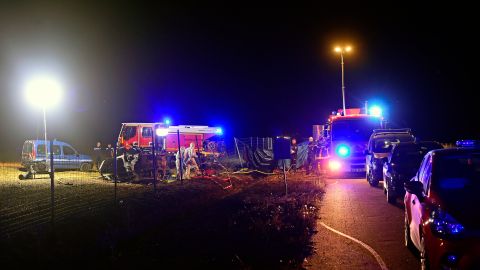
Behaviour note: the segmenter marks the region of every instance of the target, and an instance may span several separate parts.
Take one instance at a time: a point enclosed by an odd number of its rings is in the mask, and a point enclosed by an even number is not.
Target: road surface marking
[[[375,258],[377,261],[382,270],[388,270],[388,269],[385,263],[381,257],[373,248],[359,240],[341,232],[334,229],[322,222],[320,222],[320,224],[329,230],[334,232],[351,240],[359,244],[369,251]]]

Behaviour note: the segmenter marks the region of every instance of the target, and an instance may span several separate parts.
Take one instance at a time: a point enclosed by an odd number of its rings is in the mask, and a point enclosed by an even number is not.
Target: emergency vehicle
[[[219,127],[215,127],[192,125],[188,125],[168,126],[164,123],[123,123],[118,138],[118,146],[122,147],[136,143],[140,149],[146,152],[150,151],[152,147],[153,138],[156,138],[155,145],[159,148],[164,150],[168,153],[174,153],[178,151],[179,143],[178,137],[180,137],[180,146],[189,147],[190,143],[194,143],[197,152],[207,156],[210,155],[219,155],[225,150],[223,138],[223,130]]]
[[[324,127],[326,131],[323,138],[328,151],[328,170],[329,174],[339,175],[349,173],[365,173],[366,169],[365,162],[365,152],[371,134],[374,129],[382,128],[384,125],[383,117],[381,115],[369,113],[359,108],[346,109],[344,114],[341,109],[335,114],[333,114],[329,117],[327,125]]]

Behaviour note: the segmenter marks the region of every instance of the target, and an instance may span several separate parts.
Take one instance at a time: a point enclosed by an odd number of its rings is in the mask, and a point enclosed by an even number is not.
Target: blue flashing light
[[[336,153],[341,157],[348,157],[350,154],[350,149],[347,145],[341,144],[342,145],[338,145],[336,149]]]
[[[217,128],[215,131],[216,134],[221,135],[223,134],[223,132],[222,128]]]
[[[171,120],[168,118],[167,117],[164,121],[164,122],[168,127],[171,123]]]
[[[450,254],[446,256],[446,263],[447,261],[448,265],[453,266],[457,265],[458,261],[459,261],[459,257],[458,256],[453,254]]]
[[[462,147],[469,148],[478,147],[480,146],[480,142],[476,140],[460,140],[455,142],[457,147]]]
[[[369,108],[369,113],[370,115],[379,117],[382,116],[382,108],[378,106],[373,106]]]

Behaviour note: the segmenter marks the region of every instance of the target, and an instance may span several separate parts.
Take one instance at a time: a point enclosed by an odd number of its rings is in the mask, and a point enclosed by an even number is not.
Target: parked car
[[[378,186],[379,181],[383,179],[382,172],[384,163],[390,154],[392,149],[393,145],[402,142],[413,142],[415,139],[410,129],[376,129],[371,135],[365,152],[366,158],[366,176],[367,180],[371,186]]]
[[[405,191],[404,186],[405,182],[409,181],[416,173],[425,154],[432,150],[443,148],[441,144],[433,142],[421,142],[417,143],[413,142],[407,142],[403,143],[400,143],[393,146],[391,153],[383,165],[383,182],[384,192],[387,197],[387,202],[392,203],[396,203],[396,198],[404,196]]]
[[[422,269],[480,269],[480,216],[477,209],[480,204],[480,148],[451,148],[431,151],[425,156],[417,173],[411,180],[405,184],[406,193],[404,198],[405,208],[405,244],[409,247],[415,247],[420,253]]]
[[[65,142],[54,140],[53,143],[53,148],[50,150],[50,141],[47,141],[47,148],[48,160],[50,157],[50,152],[53,151],[54,162],[54,170],[66,170],[77,169],[83,171],[88,171],[92,169],[93,162],[90,156],[81,154],[69,144]],[[21,164],[23,168],[30,172],[37,173],[43,173],[48,171],[46,160],[47,156],[45,153],[45,140],[26,140],[23,145],[21,160]]]

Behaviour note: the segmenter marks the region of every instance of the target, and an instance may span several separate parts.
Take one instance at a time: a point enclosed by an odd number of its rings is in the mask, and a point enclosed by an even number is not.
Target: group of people
[[[186,148],[182,146],[175,156],[176,161],[177,177],[179,179],[191,179],[193,173],[198,174],[200,170],[197,162],[198,156],[193,142]],[[127,144],[124,146],[118,148],[117,153],[117,158],[120,158],[123,162],[126,173],[131,173],[137,178],[137,173],[135,169],[135,165],[141,158],[142,151],[139,147],[137,141],[132,144]],[[111,144],[104,148],[102,146],[101,142],[97,142],[93,150],[93,162],[96,169],[100,171],[100,168],[103,161],[109,158],[114,158],[114,149]],[[157,159],[158,164],[157,167],[161,178],[165,178],[167,174],[167,160],[165,151],[162,151],[158,154]]]
[[[196,160],[198,156],[195,150],[195,145],[192,141],[187,149],[181,145],[179,152],[178,150],[175,156],[176,160],[177,178],[189,179],[191,178],[192,168],[197,175],[199,172],[199,167]]]
[[[328,155],[327,150],[327,146],[324,140],[315,141],[313,137],[309,137],[307,147],[307,156],[304,165],[307,175],[312,173],[318,174],[319,170],[323,170],[323,164],[322,159]],[[298,166],[297,161],[298,163],[298,147],[297,142],[294,137],[291,141],[291,146],[290,150],[291,158],[291,171],[296,172]]]
[[[93,163],[98,171],[102,162],[102,161],[108,158],[113,158],[114,156],[114,149],[110,143],[106,146],[108,147],[103,148],[101,142],[97,142],[93,149]]]

